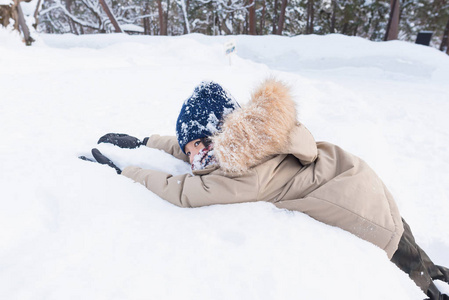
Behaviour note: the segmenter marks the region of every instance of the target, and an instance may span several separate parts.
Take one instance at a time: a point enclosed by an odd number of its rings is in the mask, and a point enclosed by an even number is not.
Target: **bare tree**
[[[165,15],[163,11],[162,5],[162,1],[161,0],[157,0],[158,10],[159,19],[160,31],[160,35],[167,35],[167,30],[166,23],[164,19]]]
[[[20,4],[20,0],[16,0],[14,1],[15,5],[15,9],[17,10],[17,16],[18,24],[24,37],[25,44],[29,46],[30,45],[34,42],[34,39],[30,36],[30,32],[25,20],[21,5]]]
[[[55,12],[61,11],[63,15],[74,22],[82,27],[89,28],[93,30],[105,31],[105,21],[107,20],[107,16],[103,17],[102,14],[101,9],[98,2],[87,0],[80,0],[86,6],[87,10],[92,16],[92,18],[89,18],[87,12],[82,16],[76,16],[68,11],[65,5],[62,5],[61,0],[54,0],[54,4],[40,12],[40,16],[44,16],[49,15],[49,22],[53,22],[57,20],[57,18],[53,18],[51,14]],[[56,28],[58,26],[52,26]]]
[[[330,31],[331,33],[335,33],[336,14],[337,6],[336,0],[333,0],[332,2],[333,10],[332,8],[331,22]]]
[[[285,13],[287,5],[287,0],[282,0],[281,7],[281,9],[276,34],[281,35],[283,30],[285,19]]]
[[[100,3],[103,9],[107,15],[115,29],[115,32],[120,33],[122,33],[123,32],[118,23],[115,17],[109,8],[105,0],[99,0]]]
[[[308,0],[307,5],[307,17],[306,30],[306,34],[313,34],[314,32],[314,0]]]
[[[256,15],[255,4],[255,0],[249,0],[249,5],[248,9],[249,13],[249,34],[252,35],[256,35]]]
[[[68,22],[71,29],[71,32],[76,33],[74,34],[78,35],[78,31],[76,27],[76,23],[72,21],[74,20],[69,19]],[[71,9],[72,1],[74,0],[66,0],[65,3],[66,9],[71,13],[72,13]]]
[[[31,36],[29,29],[26,23],[25,19],[20,2],[22,0],[12,0],[9,4],[5,5],[0,5],[0,25],[7,27],[10,23],[11,18],[14,22],[13,28],[18,31],[22,33],[26,45],[31,45],[34,40]],[[32,0],[26,0],[26,2],[30,2]]]
[[[393,40],[397,39],[398,38],[399,28],[399,15],[400,9],[399,4],[399,0],[391,0],[391,6],[389,19],[385,36],[384,41]]]
[[[34,16],[35,23],[33,25],[34,28],[36,29],[38,25],[39,19],[38,17],[40,9],[41,9],[42,0],[38,0],[38,2],[35,9],[34,13],[33,17]]]
[[[266,15],[266,0],[263,0],[262,14],[261,15],[259,26],[259,34],[262,35],[264,34],[265,23]]]
[[[146,35],[150,35],[150,21],[149,17],[145,17],[143,18],[144,34]],[[144,13],[145,15],[149,15],[150,11],[149,4],[148,2],[145,2],[145,6]]]
[[[442,41],[440,46],[440,50],[443,51],[447,50],[446,51],[446,53],[449,54],[449,18],[446,26],[443,35]]]
[[[165,26],[164,26],[166,33],[165,35],[168,35],[168,22],[169,16],[170,4],[170,0],[167,0],[167,7],[165,13],[164,11],[164,16]]]
[[[187,4],[185,0],[179,0],[177,2],[181,9],[184,20],[184,34],[189,34],[190,32],[190,26],[187,10],[188,1]]]
[[[278,0],[274,0],[273,16],[272,19],[272,34],[276,34],[277,33],[278,15]]]

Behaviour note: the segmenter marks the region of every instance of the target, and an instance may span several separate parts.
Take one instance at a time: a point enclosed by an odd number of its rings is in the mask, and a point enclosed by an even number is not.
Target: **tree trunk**
[[[243,28],[243,34],[248,34],[249,29],[249,25],[248,16],[246,13],[245,16]]]
[[[37,29],[39,19],[38,15],[39,17],[39,12],[42,0],[38,0],[38,2],[35,9],[34,16],[35,23],[33,25],[34,28]]]
[[[168,17],[170,6],[170,0],[167,0],[167,8],[165,14],[164,12],[164,16],[165,26],[164,26],[166,33],[165,31],[165,35],[168,35]]]
[[[250,7],[248,8],[249,12],[249,34],[252,35],[256,35],[256,15],[255,4],[255,0],[249,0]]]
[[[263,6],[262,13],[259,26],[259,35],[263,35],[264,33],[265,24],[266,12],[266,1],[264,0],[263,2]]]
[[[391,0],[391,7],[389,19],[386,32],[384,39],[384,41],[393,40],[397,39],[398,38],[399,28],[399,14],[400,10],[399,5],[399,0]]]
[[[336,0],[332,0],[333,9],[332,11],[331,22],[331,26],[330,31],[331,33],[335,33],[335,29],[336,15],[336,8],[337,10]]]
[[[163,12],[161,0],[157,0],[158,8],[159,21],[160,31],[160,35],[167,35],[167,28],[165,27],[164,14]]]
[[[34,40],[34,39],[31,38],[30,34],[29,29],[26,23],[23,12],[21,7],[20,0],[15,0],[16,10],[17,10],[18,22],[19,24],[24,37],[25,43],[28,46],[30,46]]]
[[[185,0],[181,0],[181,7],[184,20],[184,34],[190,34],[190,26],[188,18],[187,9],[187,4]]]
[[[308,0],[307,5],[307,21],[306,30],[306,34],[313,34],[314,30],[314,0]]]
[[[440,50],[443,51],[444,51],[446,47],[446,53],[449,54],[449,18],[445,29],[443,35],[442,41],[440,46]]]
[[[142,21],[143,21],[144,33],[144,35],[150,35],[150,22],[149,17],[144,17]],[[150,13],[149,2],[145,2],[144,8],[145,7],[144,11],[144,15],[148,15]]]
[[[120,33],[122,33],[123,32],[113,14],[109,8],[109,7],[105,1],[106,0],[99,0],[100,4],[110,20],[113,26],[114,26],[115,32]]]
[[[346,35],[347,29],[348,31],[349,24],[346,22],[345,22],[342,27],[341,34]]]
[[[11,13],[11,17],[14,21],[13,29],[19,31],[20,31],[19,26],[19,21],[17,5],[19,2],[19,0],[14,0],[14,3],[12,4]]]
[[[144,35],[150,35],[150,22],[149,17],[147,17],[143,18]]]
[[[276,34],[277,30],[278,16],[278,0],[274,0],[274,9],[273,13],[272,28],[272,34]]]
[[[78,31],[77,30],[76,25],[69,17],[68,22],[72,33],[75,33],[73,34],[78,35]],[[72,0],[66,0],[65,3],[66,8],[69,13],[72,13],[71,8]]]
[[[232,35],[232,31],[228,28],[226,23],[226,19],[225,19],[221,21],[221,25],[220,29],[223,30],[226,35]]]
[[[283,27],[284,27],[285,15],[286,8],[287,4],[287,0],[282,0],[281,6],[281,10],[278,25],[277,32],[275,32],[279,35],[282,35]]]

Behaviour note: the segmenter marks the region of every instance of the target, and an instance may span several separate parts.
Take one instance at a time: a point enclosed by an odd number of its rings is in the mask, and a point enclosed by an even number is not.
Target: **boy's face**
[[[186,144],[185,148],[185,152],[188,156],[191,164],[193,163],[193,160],[196,154],[205,147],[199,138],[195,140],[193,140]]]

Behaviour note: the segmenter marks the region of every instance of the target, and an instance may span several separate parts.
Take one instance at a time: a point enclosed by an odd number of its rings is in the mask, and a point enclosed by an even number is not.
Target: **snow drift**
[[[177,116],[182,103],[201,80],[214,80],[227,88],[240,103],[246,103],[254,87],[270,74],[292,85],[300,119],[318,139],[330,141],[365,159],[380,176],[394,195],[403,216],[411,226],[417,241],[438,264],[449,266],[449,151],[449,88],[449,57],[431,48],[400,42],[376,43],[342,35],[285,37],[271,36],[258,37],[236,36],[237,54],[230,61],[224,55],[223,45],[230,37],[209,37],[195,34],[177,37],[128,36],[119,34],[83,36],[41,35],[31,48],[16,42],[17,36],[0,29],[0,82],[2,93],[0,104],[1,135],[0,150],[1,173],[0,248],[0,293],[4,299],[422,299],[424,295],[405,274],[388,261],[384,251],[339,229],[322,224],[302,214],[277,209],[268,202],[184,209],[173,206],[108,167],[80,160],[76,156],[89,154],[99,137],[108,132],[122,132],[142,138],[153,133],[173,135]],[[129,150],[101,144],[99,149],[122,166],[134,164],[175,173],[189,172],[189,166],[160,151],[144,148]],[[448,291],[448,285],[439,282],[437,286]]]

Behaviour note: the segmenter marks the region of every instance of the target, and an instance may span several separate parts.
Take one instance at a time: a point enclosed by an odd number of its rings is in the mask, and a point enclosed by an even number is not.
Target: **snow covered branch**
[[[54,0],[55,4],[53,6],[43,10],[40,13],[40,15],[44,15],[47,14],[52,11],[57,9],[61,10],[64,14],[74,22],[82,26],[94,29],[98,29],[100,28],[99,24],[96,24],[79,18],[68,11],[65,6],[61,4],[60,0]]]

